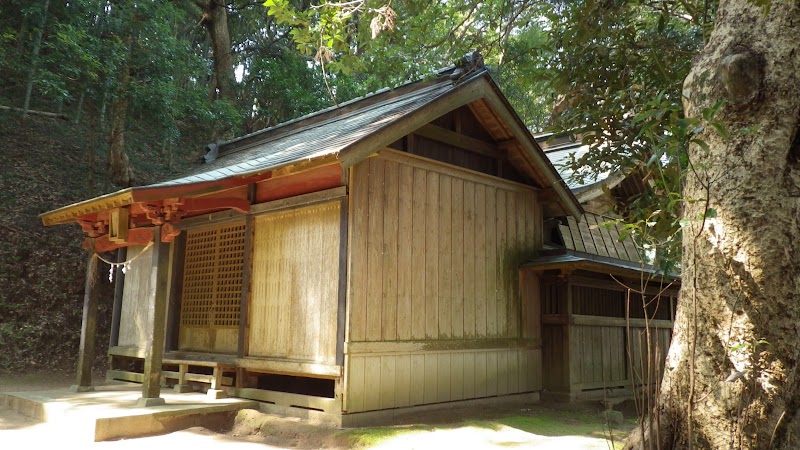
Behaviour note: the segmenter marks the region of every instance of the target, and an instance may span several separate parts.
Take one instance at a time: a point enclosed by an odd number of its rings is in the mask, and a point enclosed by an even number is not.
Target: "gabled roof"
[[[485,68],[481,68],[455,82],[446,72],[436,79],[407,84],[393,90],[384,91],[331,108],[249,135],[216,145],[217,157],[180,178],[144,186],[132,187],[45,213],[40,216],[45,225],[68,223],[88,214],[137,203],[179,197],[190,197],[257,181],[270,177],[270,171],[304,161],[327,157],[347,168],[437,118],[461,106],[468,105],[481,122],[490,124],[487,130],[501,151],[506,151],[510,161],[542,191],[546,214],[579,216],[583,210],[577,200],[501,92]]]
[[[547,157],[560,173],[569,187],[581,203],[591,201],[602,195],[604,187],[608,189],[621,189],[623,194],[628,194],[632,195],[644,189],[642,181],[634,179],[642,175],[636,170],[633,177],[620,170],[607,170],[597,173],[592,170],[580,168],[574,171],[569,162],[580,160],[589,152],[590,147],[567,135],[559,135],[545,134],[536,136],[537,141],[543,149]]]
[[[445,83],[438,83],[401,96],[386,99],[345,114],[324,118],[301,128],[289,128],[290,123],[284,126],[277,126],[252,135],[247,136],[248,141],[239,139],[220,145],[219,156],[212,161],[197,168],[192,174],[177,179],[155,184],[154,186],[182,185],[214,180],[239,175],[247,175],[314,158],[339,153],[354,143],[379,130],[388,124],[414,111],[452,89],[452,85]]]

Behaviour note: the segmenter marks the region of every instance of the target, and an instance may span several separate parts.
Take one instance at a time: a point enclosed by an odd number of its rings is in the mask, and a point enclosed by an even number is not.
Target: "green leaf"
[[[709,123],[709,125],[713,127],[719,136],[724,139],[727,140],[729,139],[729,133],[724,123],[718,121],[714,121]]]
[[[695,144],[702,148],[705,152],[709,152],[710,151],[710,147],[705,141],[698,139],[693,139],[689,142]]]

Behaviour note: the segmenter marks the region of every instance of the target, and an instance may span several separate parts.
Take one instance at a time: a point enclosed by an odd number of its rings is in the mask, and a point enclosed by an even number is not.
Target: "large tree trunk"
[[[119,85],[116,94],[112,100],[110,109],[111,117],[111,124],[109,138],[109,159],[110,177],[113,183],[119,186],[129,186],[133,185],[134,179],[132,171],[129,165],[129,159],[126,153],[124,136],[126,131],[127,121],[127,115],[130,101],[127,92],[127,87],[130,81],[129,65],[125,62],[120,66]]]
[[[233,62],[231,53],[232,51],[227,19],[227,2],[223,0],[197,0],[196,4],[204,11],[202,21],[208,32],[211,40],[213,56],[214,84],[211,90],[213,100],[217,98],[232,101],[235,97],[234,92],[235,80]]]
[[[689,151],[690,166],[684,190],[686,218],[692,221],[683,234],[683,285],[673,338],[659,400],[660,430],[649,429],[644,440],[632,440],[628,446],[639,448],[696,448],[735,449],[800,448],[800,371],[800,161],[800,7],[796,0],[771,1],[769,12],[751,0],[722,0],[714,31],[684,84],[684,106],[687,117],[703,117],[703,112],[721,100],[725,102],[716,117],[731,130],[728,140],[708,126],[698,137],[709,146],[693,144]]]

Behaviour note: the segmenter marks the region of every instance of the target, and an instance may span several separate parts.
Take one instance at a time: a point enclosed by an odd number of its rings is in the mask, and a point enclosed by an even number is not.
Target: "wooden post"
[[[149,320],[146,325],[146,335],[144,373],[142,389],[142,396],[138,402],[138,406],[156,406],[165,404],[164,399],[160,397],[161,389],[161,371],[165,340],[165,321],[168,291],[169,251],[169,244],[161,242],[162,227],[157,225],[154,229],[152,263],[150,277],[150,287],[148,295],[148,312]]]
[[[169,296],[167,310],[165,351],[173,351],[179,349],[179,337],[181,298],[182,293],[184,262],[186,239],[186,233],[182,233],[175,238],[172,245],[172,256],[170,265],[172,273],[170,279]]]
[[[245,236],[243,254],[242,287],[240,304],[239,331],[237,349],[237,356],[241,358],[245,356],[249,353],[249,310],[250,296],[252,285],[252,267],[254,243],[254,215],[248,214],[245,220]],[[256,198],[256,185],[252,182],[248,187],[248,198],[251,204],[255,204]],[[237,388],[239,381],[237,371]]]
[[[211,385],[207,392],[207,397],[214,399],[220,399],[227,398],[227,393],[222,389],[223,367],[219,365],[215,365],[213,369]]]
[[[114,347],[119,345],[119,331],[121,316],[121,310],[124,292],[124,279],[125,275],[122,270],[122,266],[117,266],[115,272],[115,287],[110,337],[109,347]],[[127,256],[127,247],[123,247],[118,250],[118,262],[126,261]]]
[[[240,358],[246,356],[249,352],[248,338],[249,332],[249,310],[250,296],[252,285],[252,267],[254,242],[254,215],[248,215],[245,220],[245,235],[243,255],[242,287],[240,303],[239,326],[239,331],[237,349],[237,354]]]
[[[92,371],[95,354],[95,349],[97,314],[98,305],[94,286],[96,277],[97,259],[95,256],[92,239],[92,245],[89,251],[87,262],[84,297],[80,343],[77,367],[76,385],[70,387],[70,392],[84,392],[93,390],[92,381]]]
[[[346,309],[347,293],[347,278],[348,260],[347,256],[348,248],[348,215],[349,211],[348,200],[348,196],[341,199],[340,208],[340,227],[339,260],[338,301],[337,314],[336,355],[336,364],[344,366],[344,343],[346,338],[345,334],[346,318],[347,313]]]

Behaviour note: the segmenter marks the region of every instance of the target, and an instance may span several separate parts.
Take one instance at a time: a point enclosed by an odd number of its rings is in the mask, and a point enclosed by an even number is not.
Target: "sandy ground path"
[[[359,443],[359,447],[389,450],[412,449],[505,449],[511,448],[545,450],[607,450],[613,448],[605,438],[592,436],[543,436],[514,427],[493,422],[486,417],[519,414],[519,409],[506,411],[498,410],[477,412],[478,420],[470,421],[477,411],[461,410],[448,410],[419,417],[419,422],[426,425],[405,426],[377,430],[381,438],[373,440],[354,439],[352,434],[333,429],[308,425],[295,419],[266,415],[249,410],[247,418],[229,430],[218,432],[199,427],[157,436],[97,443],[82,441],[72,436],[71,430],[33,420],[4,407],[0,407],[0,448],[72,449],[79,448],[118,450],[133,449],[141,450],[225,449],[246,450],[340,448],[349,448],[353,442]],[[31,374],[17,378],[0,378],[0,392],[52,389],[69,385],[72,379],[70,375]],[[535,414],[535,410],[523,409],[524,414]],[[374,433],[373,428],[363,433]]]

